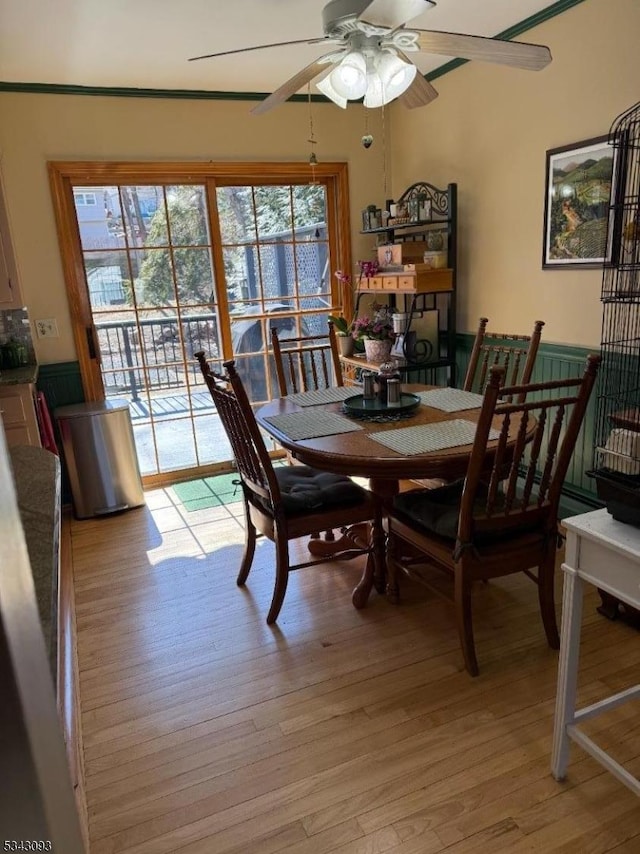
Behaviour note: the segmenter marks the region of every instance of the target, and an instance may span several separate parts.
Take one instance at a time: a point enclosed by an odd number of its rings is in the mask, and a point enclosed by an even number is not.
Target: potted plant
[[[392,313],[389,307],[379,305],[374,303],[372,306],[374,313],[372,317],[366,316],[355,318],[352,335],[357,340],[363,340],[367,361],[372,362],[382,362],[388,359],[395,336],[391,317]]]
[[[329,315],[328,320],[333,324],[335,331],[339,349],[342,356],[351,356],[354,350],[354,339],[352,336],[352,325],[341,315]]]
[[[354,339],[352,336],[352,324],[345,318],[343,314],[337,315],[330,315],[328,320],[333,323],[336,334],[339,349],[342,356],[351,356],[354,350]],[[351,276],[342,270],[338,270],[334,273],[340,284],[340,301],[342,309],[346,306],[351,304],[349,293],[351,289]]]

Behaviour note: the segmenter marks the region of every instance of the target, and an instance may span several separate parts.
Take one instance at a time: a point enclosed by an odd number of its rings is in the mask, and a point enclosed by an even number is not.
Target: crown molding
[[[157,89],[117,87],[88,86],[65,84],[10,82],[0,81],[0,92],[67,95],[81,95],[111,97],[122,97],[235,101],[261,101],[271,93],[217,91],[178,89]],[[495,36],[506,40],[510,40],[584,2],[586,0],[556,0],[558,1]],[[431,81],[449,73],[469,61],[464,59],[454,59],[426,74],[426,79]],[[309,102],[309,96],[297,94],[290,97],[289,102]],[[330,103],[329,99],[319,95],[310,95],[311,102]]]
[[[68,84],[9,82],[0,81],[0,92],[9,92],[41,94],[86,95],[92,96],[177,99],[223,100],[232,101],[262,101],[268,93],[235,92],[204,90],[174,89],[155,89],[120,87],[87,86]],[[309,95],[294,95],[287,100],[308,103]],[[329,103],[328,99],[320,95],[311,95],[311,100],[323,103]]]
[[[551,5],[496,35],[495,38],[511,40],[524,33],[584,2],[584,0],[558,0]],[[426,79],[431,81],[444,75],[469,62],[465,59],[454,59],[433,70],[425,75]]]

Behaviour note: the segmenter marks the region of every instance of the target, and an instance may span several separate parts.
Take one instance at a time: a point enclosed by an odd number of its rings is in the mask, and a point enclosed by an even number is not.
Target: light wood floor
[[[92,854],[226,854],[379,854],[427,854],[431,852],[640,852],[640,803],[634,795],[574,745],[568,780],[562,785],[551,779],[549,766],[557,655],[546,647],[532,583],[515,577],[477,587],[474,617],[481,676],[473,680],[463,671],[452,611],[445,603],[406,583],[399,608],[374,595],[366,610],[354,611],[349,598],[361,570],[360,562],[294,573],[277,628],[264,623],[273,581],[271,543],[261,541],[247,589],[235,585],[243,535],[239,505],[187,513],[168,489],[147,493],[147,507],[103,519],[70,522],[76,597],[83,739]],[[585,604],[579,701],[588,703],[638,681],[640,635],[624,625],[609,623],[595,613],[595,592]],[[634,773],[640,774],[640,721],[636,705],[628,704],[591,722],[586,729]]]

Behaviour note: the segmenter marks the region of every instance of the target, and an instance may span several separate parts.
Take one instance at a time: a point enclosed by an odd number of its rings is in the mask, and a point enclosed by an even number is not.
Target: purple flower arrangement
[[[393,330],[393,326],[390,317],[385,309],[377,311],[371,319],[368,315],[356,318],[352,325],[352,335],[354,339],[393,340],[395,336]]]
[[[373,277],[377,275],[379,271],[379,265],[376,259],[371,261],[359,261],[360,272],[361,278],[369,278]]]

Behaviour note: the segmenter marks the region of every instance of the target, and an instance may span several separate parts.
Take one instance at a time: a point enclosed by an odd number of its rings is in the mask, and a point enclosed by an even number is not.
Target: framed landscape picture
[[[607,135],[546,151],[546,189],[542,267],[547,268],[599,267],[611,262],[612,240],[612,228],[608,227],[610,202],[615,197],[616,149],[608,143]]]

